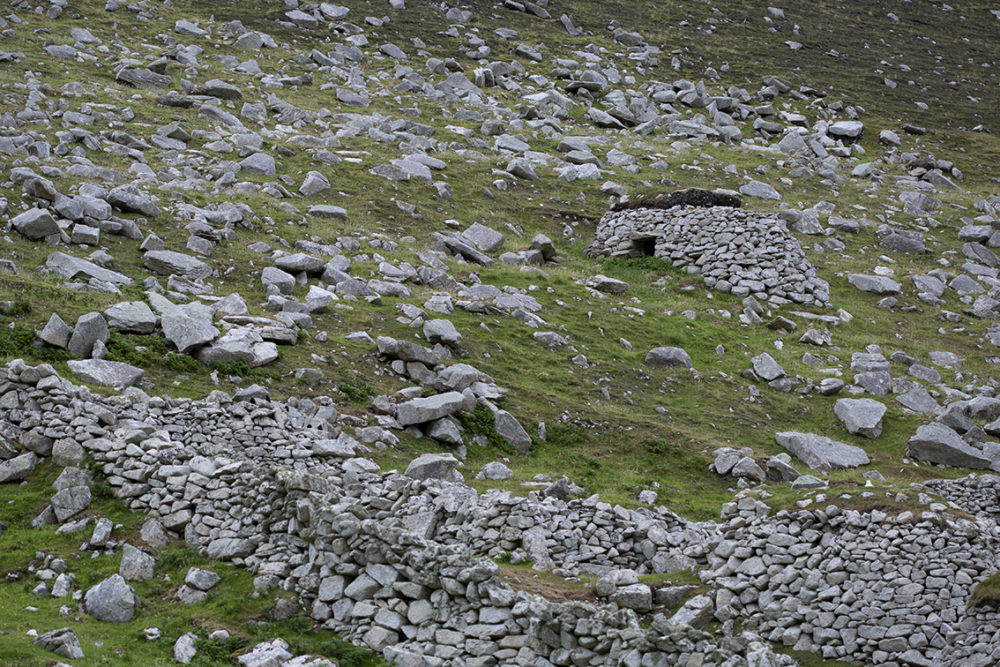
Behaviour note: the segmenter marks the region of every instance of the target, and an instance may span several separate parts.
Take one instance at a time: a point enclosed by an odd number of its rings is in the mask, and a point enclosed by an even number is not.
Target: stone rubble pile
[[[601,219],[588,252],[597,257],[626,257],[654,256],[669,261],[674,265],[703,276],[707,287],[743,297],[750,295],[774,305],[790,303],[825,306],[829,304],[829,285],[809,262],[784,221],[749,210],[719,206],[703,207],[680,206],[668,209],[642,208],[607,212]]]

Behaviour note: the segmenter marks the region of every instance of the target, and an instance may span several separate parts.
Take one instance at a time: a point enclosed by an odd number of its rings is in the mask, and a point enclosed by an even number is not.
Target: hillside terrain
[[[1000,395],[1000,11],[987,2],[649,3],[526,1],[439,3],[396,0],[193,2],[14,1],[0,20],[0,467],[1,664],[268,665],[991,665],[1000,661]]]

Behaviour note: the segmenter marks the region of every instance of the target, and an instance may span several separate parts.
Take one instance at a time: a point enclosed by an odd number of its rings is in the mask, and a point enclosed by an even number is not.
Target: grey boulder
[[[420,480],[435,479],[454,482],[461,482],[463,478],[456,468],[458,460],[450,454],[438,454],[430,453],[419,456],[409,463],[404,474],[409,477]]]
[[[531,446],[531,438],[522,426],[512,414],[505,410],[498,410],[494,416],[494,425],[495,429],[499,435],[514,446],[518,454],[527,454]]]
[[[763,353],[751,359],[752,366],[755,373],[765,381],[769,382],[773,380],[781,378],[785,376],[785,372],[777,362],[767,353]]]
[[[0,483],[19,481],[26,479],[36,467],[40,459],[34,452],[29,452],[12,458],[6,461],[0,462]]]
[[[156,329],[157,317],[145,302],[137,301],[116,303],[103,312],[108,325],[123,333],[150,334]]]
[[[85,658],[78,638],[70,627],[65,627],[39,635],[34,641],[35,644],[43,649],[54,653],[68,659],[74,660]]]
[[[309,171],[304,179],[302,184],[299,188],[299,193],[304,196],[311,196],[319,193],[329,188],[331,184],[327,178],[319,172],[315,171]]]
[[[55,347],[66,348],[72,335],[73,331],[55,312],[50,317],[42,331],[38,334],[40,339],[47,344]]]
[[[423,333],[426,340],[430,343],[440,343],[450,346],[456,346],[461,342],[462,336],[450,320],[442,319],[427,320],[423,326]]]
[[[33,208],[11,219],[11,223],[17,231],[30,240],[41,240],[49,236],[60,232],[60,228],[50,213],[45,209]]]
[[[159,216],[162,212],[153,202],[151,198],[133,185],[129,184],[112,189],[107,195],[107,202],[125,213],[137,213],[152,218]]]
[[[780,432],[775,435],[777,443],[789,451],[813,470],[828,471],[835,469],[849,468],[869,464],[869,459],[866,453],[860,448],[835,441],[823,436],[798,432]]]
[[[145,371],[122,362],[91,359],[89,360],[71,360],[67,362],[71,371],[82,380],[93,384],[121,389],[133,385],[143,377]]]
[[[90,261],[82,259],[60,252],[52,252],[46,260],[46,268],[65,280],[72,280],[82,276],[95,279],[117,285],[126,285],[132,283],[132,279],[118,272],[100,266]]]
[[[70,486],[59,491],[53,496],[50,502],[54,513],[58,521],[62,522],[84,510],[90,505],[92,499],[92,495],[89,487],[84,485],[78,485],[74,486]]]
[[[929,463],[963,468],[982,469],[989,467],[992,462],[978,450],[966,443],[956,431],[942,423],[934,422],[919,427],[908,443],[908,456]]]
[[[207,591],[213,588],[221,579],[220,575],[210,571],[192,567],[185,577],[185,584],[201,591]]]
[[[125,580],[142,582],[152,579],[154,575],[155,565],[155,559],[150,555],[138,548],[130,544],[126,543],[123,547],[121,563],[120,564],[119,573]]]
[[[139,601],[133,590],[121,575],[115,574],[88,590],[84,599],[85,610],[98,621],[120,623],[129,622],[134,619],[136,607]]]
[[[645,357],[645,363],[651,366],[681,368],[692,368],[692,362],[690,357],[687,352],[680,348],[674,347],[656,347],[649,351]]]
[[[781,200],[782,196],[771,186],[765,183],[758,181],[752,181],[738,188],[740,193],[747,196],[771,200]]]
[[[99,342],[103,344],[109,340],[109,332],[105,318],[101,313],[91,312],[79,317],[77,321],[72,334],[68,342],[68,349],[74,356],[82,358],[89,358],[92,354],[95,345]]]
[[[600,292],[616,295],[623,295],[629,290],[629,284],[623,281],[599,274],[585,279],[584,285]]]
[[[415,398],[397,405],[396,419],[403,427],[428,422],[450,415],[459,410],[467,408],[467,400],[464,394],[452,391],[428,397]]]
[[[883,276],[876,276],[861,274],[850,274],[848,277],[849,284],[862,291],[882,295],[901,293],[901,285],[890,278]]]
[[[485,225],[478,223],[474,223],[461,234],[483,252],[490,253],[498,251],[502,248],[505,238],[503,234]]]
[[[174,274],[197,280],[209,277],[213,272],[210,266],[197,258],[174,251],[162,250],[155,250],[146,253],[144,257],[144,266],[151,271],[160,275],[169,275]]]
[[[476,475],[476,479],[495,480],[503,480],[512,479],[514,475],[513,471],[504,464],[498,461],[494,461],[484,465],[480,472]]]
[[[268,176],[274,176],[276,173],[276,166],[275,159],[268,154],[259,152],[251,155],[238,163],[242,171],[250,174]]]
[[[849,433],[869,438],[877,438],[881,434],[883,417],[886,411],[885,405],[873,399],[864,398],[860,399],[842,398],[836,402],[834,411]]]
[[[219,334],[219,330],[207,320],[191,317],[178,310],[165,313],[162,317],[161,324],[165,338],[175,346],[180,353],[188,353],[215,339]]]

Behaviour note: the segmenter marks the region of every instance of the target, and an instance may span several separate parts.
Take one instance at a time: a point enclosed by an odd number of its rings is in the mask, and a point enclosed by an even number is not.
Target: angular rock
[[[866,453],[860,448],[835,441],[819,435],[796,432],[782,432],[775,434],[776,442],[805,463],[813,470],[828,471],[835,469],[849,468],[866,465],[870,462]]]
[[[587,286],[601,292],[617,295],[625,294],[629,288],[629,283],[599,274],[588,278],[583,282]]]
[[[116,75],[114,80],[125,83],[139,89],[162,89],[169,88],[173,82],[171,77],[162,74],[156,73],[144,68],[121,68]]]
[[[0,483],[21,481],[27,478],[35,468],[41,459],[33,452],[29,452],[16,456],[0,463]]]
[[[409,477],[422,480],[433,479],[455,482],[462,482],[462,475],[455,469],[459,461],[450,454],[439,454],[429,453],[420,456],[410,462],[404,474]]]
[[[105,317],[100,313],[92,312],[79,317],[74,328],[73,333],[68,342],[67,348],[75,356],[81,358],[87,358],[91,357],[94,347],[97,343],[106,344],[110,336]]]
[[[505,238],[503,234],[485,225],[479,223],[475,223],[461,233],[462,235],[480,250],[487,253],[497,252],[502,248]]]
[[[766,382],[781,378],[785,376],[785,372],[777,362],[767,353],[764,353],[752,358],[751,361],[754,372]]]
[[[30,240],[42,240],[49,236],[60,233],[60,228],[47,209],[33,208],[12,218],[10,222],[17,231]]]
[[[199,280],[209,277],[213,272],[211,267],[197,258],[174,251],[162,250],[156,250],[145,253],[143,265],[154,273],[161,275],[179,275],[195,280]]]
[[[82,485],[78,485],[65,488],[57,492],[52,498],[50,502],[56,518],[60,523],[84,510],[90,505],[92,498],[91,490],[88,486]]]
[[[117,303],[103,312],[109,326],[123,333],[142,334],[150,334],[154,332],[157,322],[157,317],[145,302],[137,301]]]
[[[291,295],[296,283],[295,277],[289,273],[277,267],[265,267],[262,272],[261,277],[261,281],[265,288],[272,286],[276,289],[279,294],[287,295]]]
[[[940,422],[935,422],[918,427],[914,435],[909,439],[907,454],[911,457],[929,463],[963,468],[982,469],[990,466],[991,460],[978,450],[967,444],[957,432]]]
[[[675,347],[656,347],[648,352],[644,360],[647,365],[660,367],[683,368],[692,368],[692,362],[690,356],[683,349]]]
[[[126,542],[123,547],[122,556],[119,570],[119,574],[126,580],[142,582],[147,581],[153,578],[155,569],[155,558],[140,549]]]
[[[145,371],[123,362],[89,359],[91,360],[71,360],[67,362],[71,371],[85,382],[120,389],[134,385],[143,377]]]
[[[134,619],[136,607],[139,601],[132,588],[119,574],[115,574],[96,585],[87,591],[84,600],[84,606],[87,613],[100,621],[120,623],[129,622]]]
[[[518,454],[527,454],[530,449],[532,442],[530,437],[526,431],[513,415],[505,410],[498,410],[494,416],[494,425],[495,429],[499,435],[514,446]]]
[[[513,471],[503,463],[496,461],[485,464],[478,475],[477,473],[476,479],[497,480],[503,480],[512,479],[514,475]]]
[[[881,434],[883,417],[886,411],[885,405],[878,401],[865,398],[859,399],[841,398],[836,402],[834,411],[849,433],[869,438],[877,438]]]
[[[207,554],[210,559],[217,560],[229,560],[244,557],[250,555],[254,549],[254,545],[250,540],[237,538],[227,537],[223,538],[218,538],[210,542],[207,549]]]
[[[782,200],[782,195],[770,185],[759,181],[752,181],[738,188],[740,193],[747,196],[778,201]]]
[[[274,157],[262,152],[259,152],[249,156],[238,163],[242,171],[250,174],[268,176],[274,176],[276,173],[276,163]]]
[[[34,643],[41,648],[71,660],[82,659],[85,657],[78,639],[73,630],[67,627],[44,633],[35,638]]]
[[[221,333],[211,322],[205,319],[191,317],[178,310],[165,312],[161,319],[161,325],[165,338],[176,347],[179,353],[188,353],[215,339]]]
[[[402,427],[429,422],[449,415],[459,410],[466,408],[467,404],[466,396],[459,392],[452,391],[432,396],[412,399],[396,406],[396,419]]]
[[[299,189],[300,194],[307,197],[317,194],[329,188],[330,184],[329,180],[321,173],[316,171],[309,171],[303,181]]]
[[[147,217],[154,218],[162,213],[149,196],[144,193],[135,185],[129,184],[109,190],[107,197],[107,202],[125,213],[138,213]]]
[[[456,346],[462,341],[462,336],[457,330],[454,325],[450,320],[440,319],[426,320],[423,326],[423,333],[426,340],[430,343],[440,343],[450,346]]]
[[[202,84],[196,86],[192,89],[191,94],[195,95],[215,97],[219,99],[234,100],[242,99],[242,93],[238,87],[230,83],[217,79],[212,79]]]
[[[673,624],[685,624],[697,629],[703,628],[711,622],[715,612],[715,605],[711,597],[703,594],[694,597],[685,602],[682,606],[669,620]]]
[[[197,653],[196,643],[198,637],[193,633],[185,633],[178,638],[173,647],[172,652],[172,657],[174,661],[183,664],[189,664],[195,657]]]
[[[78,258],[59,252],[54,252],[49,255],[46,261],[46,268],[65,280],[73,280],[81,276],[92,278],[115,285],[127,285],[133,282],[131,278],[122,274],[100,266],[92,262]]]
[[[185,583],[190,586],[198,590],[205,591],[211,590],[222,579],[217,573],[193,567],[191,567],[185,577]]]
[[[890,278],[883,276],[876,276],[860,274],[850,274],[848,277],[849,284],[862,291],[881,295],[890,294],[897,294],[901,293],[901,285]]]

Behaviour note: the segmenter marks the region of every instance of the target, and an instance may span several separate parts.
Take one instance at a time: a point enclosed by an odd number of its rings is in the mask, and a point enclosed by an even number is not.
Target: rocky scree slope
[[[530,3],[459,6],[255,3],[253,14],[222,4],[14,4],[3,20],[0,159],[5,162],[2,354],[54,366],[11,365],[5,401],[3,481],[20,482],[46,457],[70,470],[43,512],[18,520],[72,524],[87,514],[93,482],[77,466],[95,460],[115,493],[193,547],[256,572],[262,591],[280,585],[317,622],[402,664],[699,663],[783,662],[759,638],[829,658],[885,664],[989,664],[996,630],[990,609],[967,609],[975,586],[993,574],[994,528],[986,500],[992,477],[934,481],[1000,465],[1000,411],[993,375],[1000,297],[996,182],[988,156],[997,154],[985,91],[996,91],[996,55],[969,26],[998,26],[1000,19],[980,7],[891,8],[862,22],[890,40],[924,45],[926,12],[951,25],[978,66],[955,63],[954,116],[978,120],[956,131],[926,103],[948,95],[918,67],[892,62],[909,80],[901,87],[879,65],[859,76],[857,34],[827,52],[814,8],[663,8],[656,22],[586,2],[566,8]],[[596,580],[592,590],[610,611],[549,606],[499,585],[497,567],[477,555]],[[684,185],[706,188],[744,208],[642,206]],[[716,518],[721,505],[723,523],[693,524],[662,505]],[[775,49],[800,61],[805,70],[745,68],[780,62]],[[736,36],[756,49],[740,63],[726,57]],[[42,642],[76,655],[71,637],[61,631]],[[829,63],[822,88],[805,75],[819,62]],[[913,47],[892,58],[920,64],[928,54]],[[661,585],[680,571],[694,588]],[[127,584],[107,584],[130,607]],[[102,392],[77,394],[69,378]],[[277,643],[259,650],[294,659]],[[148,393],[203,398],[205,405]],[[397,465],[407,476],[379,475]]]

